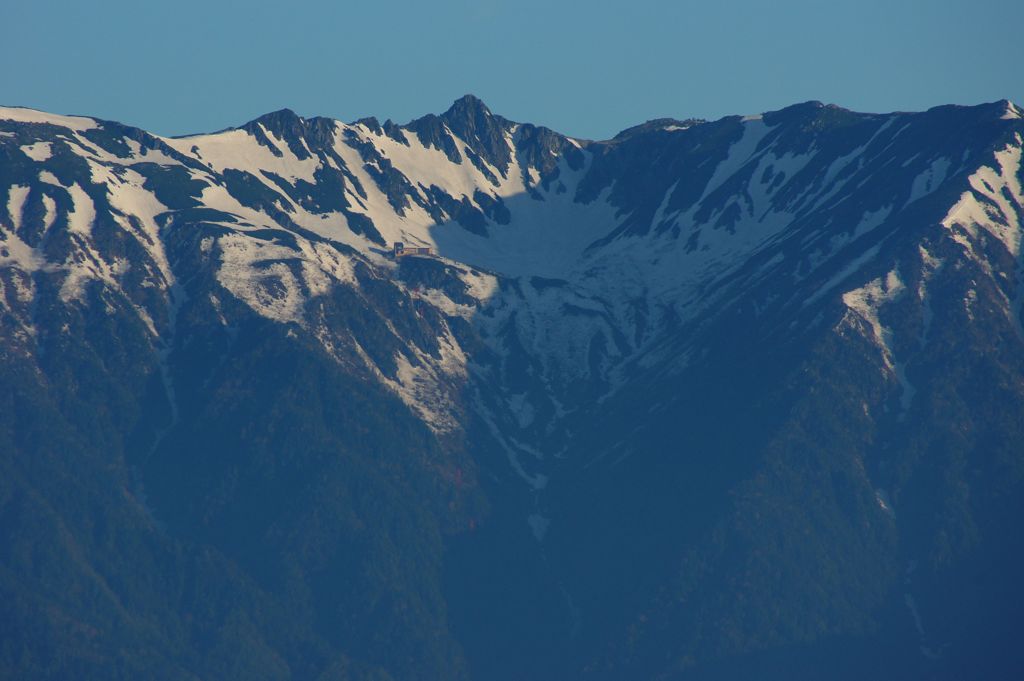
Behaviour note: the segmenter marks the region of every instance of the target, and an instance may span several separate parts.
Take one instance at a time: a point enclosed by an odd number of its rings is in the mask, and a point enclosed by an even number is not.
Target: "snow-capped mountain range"
[[[126,497],[158,532],[199,535],[244,568],[254,556],[218,540],[218,514],[230,516],[253,463],[242,454],[223,470],[182,452],[253,427],[242,421],[223,420],[239,395],[259,395],[239,377],[239,361],[269,338],[280,353],[310,353],[391,412],[406,409],[395,432],[417,432],[424,478],[446,502],[433,511],[443,532],[535,551],[554,609],[568,622],[556,636],[572,651],[535,655],[569,674],[665,676],[774,648],[897,627],[901,617],[915,643],[908,665],[974,652],[956,633],[928,631],[910,585],[911,565],[930,564],[936,594],[948,578],[942,571],[990,540],[950,539],[956,532],[932,515],[961,518],[967,536],[987,537],[984,512],[948,509],[948,495],[988,494],[986,484],[1008,470],[1020,472],[1020,446],[1012,443],[1022,415],[1024,111],[1007,101],[917,113],[863,114],[816,102],[718,121],[657,119],[595,142],[497,116],[472,95],[404,126],[369,118],[351,123],[273,112],[232,130],[169,139],[111,121],[0,107],[0,351],[13,387],[47,394],[69,424],[81,408],[109,417]],[[736,549],[744,558],[695,593],[751,516],[765,521],[820,488],[812,477],[781,487],[783,499],[752,489],[785,471],[791,457],[820,458],[838,479],[828,501],[856,517],[849,535],[807,522],[844,547],[880,557],[872,588],[815,552],[807,588],[829,592],[792,624],[779,612],[760,622],[730,625],[733,611],[721,604],[771,572],[757,541]],[[636,585],[604,600],[616,578],[588,576],[582,562],[615,549],[651,559],[675,529],[637,530],[681,510],[666,500],[630,518],[639,496],[675,493],[649,484],[653,474],[703,499],[665,558],[672,566],[639,569]],[[507,669],[473,635],[450,634],[468,652],[435,653],[439,663],[422,678],[496,678],[538,672],[525,663]],[[964,461],[933,471],[920,455],[962,437]],[[339,444],[372,459],[374,432],[346,422]],[[696,603],[715,623],[668,634],[685,615],[677,603]],[[400,677],[431,653],[410,653],[410,668],[368,655],[366,661]],[[107,414],[114,387],[138,402],[136,412]],[[956,477],[949,492],[919,491],[927,476]],[[273,352],[245,369],[278,381]],[[450,595],[453,620],[473,623],[473,607]],[[304,392],[265,393],[268,414]],[[394,257],[394,243],[431,249],[431,254]],[[922,444],[936,429],[952,428],[944,444]],[[644,656],[648,646],[672,651],[664,663]],[[616,528],[588,539],[588,523]],[[35,446],[14,435],[20,457]],[[992,363],[966,371],[967,356]],[[316,402],[329,422],[333,401]],[[1020,480],[1006,498],[1020,504]]]

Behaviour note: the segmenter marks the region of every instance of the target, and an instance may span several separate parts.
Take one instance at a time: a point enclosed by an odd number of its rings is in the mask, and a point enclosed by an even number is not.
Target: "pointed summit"
[[[493,114],[483,101],[474,95],[466,94],[455,101],[449,109],[440,117],[450,130],[472,147],[472,151],[496,168],[504,175],[511,161],[509,146],[506,140],[506,134],[512,128],[512,123],[501,117]]]
[[[456,100],[442,116],[444,119],[464,119],[482,117],[488,117],[493,115],[485,103],[479,98],[472,94],[466,94]]]

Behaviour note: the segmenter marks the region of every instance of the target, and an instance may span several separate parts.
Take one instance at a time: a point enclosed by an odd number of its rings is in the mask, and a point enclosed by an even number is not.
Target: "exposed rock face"
[[[811,102],[761,116],[651,121],[599,143],[498,117],[468,95],[444,113],[402,125],[370,119],[348,124],[282,110],[220,133],[168,140],[118,123],[0,108],[0,677],[491,679],[998,677],[1022,662],[1015,641],[1024,548],[1016,523],[1024,511],[1024,263],[1021,252],[1024,117],[1011,102],[871,116]],[[396,242],[433,249],[435,257],[389,257]]]

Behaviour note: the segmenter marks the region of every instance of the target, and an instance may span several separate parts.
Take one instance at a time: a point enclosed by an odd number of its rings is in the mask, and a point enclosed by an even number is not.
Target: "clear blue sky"
[[[1024,104],[1024,0],[736,0],[732,2],[657,0],[562,2],[555,0],[288,1],[182,0],[10,0],[0,12],[0,103],[110,118],[168,135],[206,131],[243,123],[266,111],[289,107],[306,116],[325,115],[349,121],[369,114],[404,122],[425,113],[443,111],[455,97],[471,91],[508,118],[539,123],[579,137],[605,138],[628,126],[659,116],[715,118],[732,113],[755,113],[814,98],[862,111],[918,110],[942,103],[975,103],[1005,98]]]

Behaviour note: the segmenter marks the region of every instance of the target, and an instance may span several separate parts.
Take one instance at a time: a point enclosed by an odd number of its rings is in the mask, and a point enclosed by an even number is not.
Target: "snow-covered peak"
[[[72,116],[49,113],[29,108],[19,107],[0,107],[0,121],[11,121],[21,123],[49,124],[81,131],[91,130],[97,127],[98,123],[95,119],[82,116]]]
[[[880,251],[880,243],[902,225],[939,224],[987,160],[978,140],[954,133],[979,115],[972,109],[945,107],[918,114],[866,115],[812,101],[755,117],[730,116],[713,122],[661,118],[629,129],[610,141],[580,143],[545,128],[506,120],[469,95],[440,115],[425,116],[403,126],[366,119],[350,124],[324,118],[304,118],[285,108],[221,133],[164,139],[116,124],[9,108],[0,122],[58,122],[73,134],[24,129],[0,137],[19,161],[6,189],[1,226],[20,241],[4,262],[34,272],[65,273],[68,300],[78,300],[90,280],[117,288],[146,268],[104,245],[112,225],[136,241],[148,260],[150,286],[164,291],[175,282],[166,240],[196,237],[213,260],[219,285],[258,314],[283,323],[311,325],[308,307],[335,286],[358,287],[360,266],[387,278],[399,266],[386,255],[394,242],[431,248],[474,293],[467,299],[430,294],[439,308],[472,318],[488,309],[487,324],[511,325],[529,337],[534,351],[547,358],[541,371],[552,386],[612,386],[624,365],[657,362],[665,330],[693,324],[752,291],[764,291],[760,304],[799,308],[840,297],[877,278],[854,280]],[[785,297],[773,297],[766,282],[786,282]],[[481,272],[494,279],[489,286],[477,286]],[[995,230],[1005,244],[1014,237]]]

